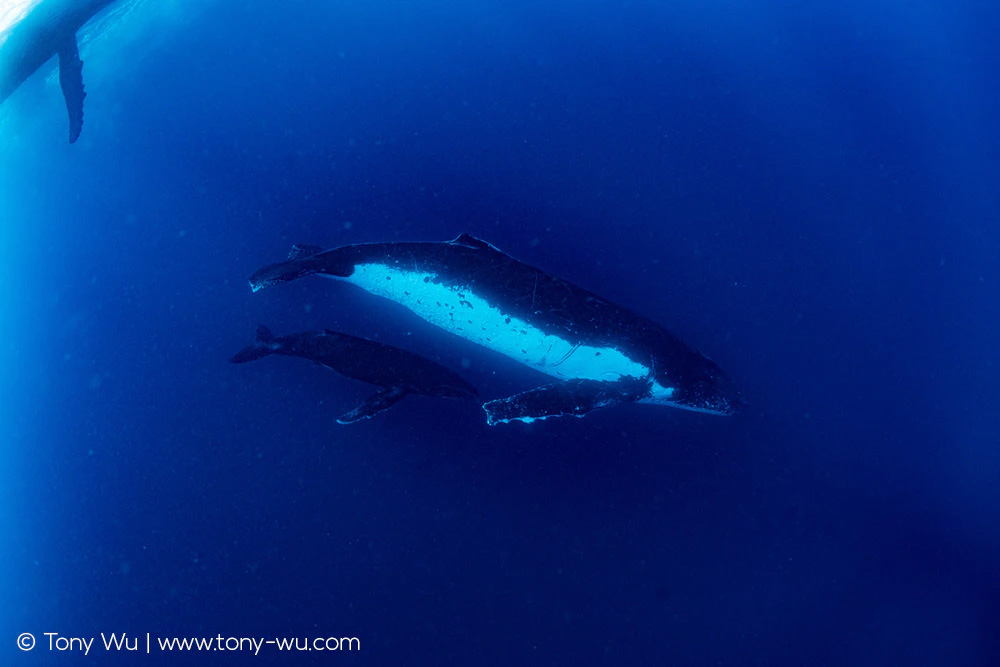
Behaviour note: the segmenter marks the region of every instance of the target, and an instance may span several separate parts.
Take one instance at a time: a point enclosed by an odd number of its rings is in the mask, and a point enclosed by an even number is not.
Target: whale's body
[[[0,46],[0,105],[4,102],[24,81],[54,56],[58,55],[60,84],[64,95],[70,124],[69,141],[74,143],[82,130],[84,90],[82,72],[83,64],[79,56],[76,34],[79,29],[98,13],[117,0],[41,0],[11,30],[7,38]]]
[[[334,331],[304,332],[276,338],[265,326],[257,329],[254,344],[242,349],[229,360],[234,363],[247,363],[273,354],[303,358],[330,369],[350,378],[377,385],[383,388],[371,396],[360,406],[340,417],[337,422],[344,424],[369,418],[391,407],[410,394],[454,398],[470,398],[479,394],[475,388],[455,373],[430,360],[400,348]]]
[[[320,252],[318,248],[295,248],[288,261],[262,268],[250,279],[253,290],[313,273],[354,284],[368,292],[395,301],[436,326],[495,351],[564,383],[559,389],[536,390],[485,405],[491,421],[530,420],[563,414],[582,414],[590,409],[630,401],[665,405],[715,414],[731,414],[739,400],[717,365],[653,321],[564,280],[516,260],[486,242],[464,234],[448,243],[395,243],[351,245]]]

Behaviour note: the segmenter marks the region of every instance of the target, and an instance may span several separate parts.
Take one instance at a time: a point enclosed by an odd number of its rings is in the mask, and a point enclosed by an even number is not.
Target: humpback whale
[[[0,46],[0,105],[4,102],[20,85],[54,55],[59,56],[59,77],[69,118],[69,142],[74,143],[79,136],[83,121],[83,103],[85,95],[82,76],[83,63],[80,59],[76,36],[76,32],[94,16],[115,0],[41,0],[25,17],[12,28],[6,40]]]
[[[261,268],[250,279],[252,291],[312,274],[347,281],[371,293],[398,302],[431,323],[559,380],[555,383],[484,405],[489,425],[517,420],[527,422],[562,415],[580,416],[593,409],[631,402],[658,404],[713,414],[732,414],[742,401],[719,366],[652,320],[553,275],[519,261],[486,242],[464,233],[452,241],[433,243],[380,243],[349,245],[327,250],[314,246],[294,246],[287,260]]]
[[[383,387],[358,407],[338,418],[338,423],[345,424],[368,418],[391,407],[411,393],[437,397],[468,398],[478,395],[476,388],[448,369],[423,357],[399,348],[333,331],[299,333],[276,338],[266,327],[262,326],[257,329],[254,343],[235,354],[229,361],[236,363],[244,363],[275,354],[304,358],[351,378]]]

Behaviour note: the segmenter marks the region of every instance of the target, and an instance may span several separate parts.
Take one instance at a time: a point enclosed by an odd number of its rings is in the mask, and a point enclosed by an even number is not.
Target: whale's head
[[[254,273],[249,279],[253,293],[276,284],[287,282],[312,274],[321,274],[325,276],[343,278],[351,275],[354,270],[353,254],[357,246],[346,246],[325,251],[320,246],[304,245],[294,245],[289,253],[287,260],[265,266]]]
[[[704,358],[702,363],[698,364],[696,368],[692,369],[680,384],[676,393],[672,399],[679,407],[695,411],[721,415],[731,415],[736,413],[745,405],[742,396],[728,376],[711,360]]]

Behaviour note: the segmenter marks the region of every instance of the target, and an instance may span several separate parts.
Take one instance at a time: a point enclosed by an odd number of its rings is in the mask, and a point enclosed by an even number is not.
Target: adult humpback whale
[[[59,56],[59,77],[69,117],[69,142],[74,143],[79,136],[83,121],[83,102],[85,95],[76,32],[95,15],[117,0],[41,0],[23,19],[12,28],[8,37],[0,47],[0,105],[12,94],[14,90],[54,55]]]
[[[416,354],[395,347],[333,331],[299,333],[275,338],[266,327],[261,326],[257,330],[254,344],[243,349],[229,360],[234,363],[244,363],[275,354],[305,358],[351,378],[383,387],[357,408],[339,417],[337,421],[344,424],[368,418],[391,407],[410,393],[439,397],[465,398],[479,395],[475,388],[456,374],[440,365]]]
[[[740,401],[720,367],[655,322],[573,284],[516,260],[485,241],[463,234],[448,243],[385,243],[350,245],[325,251],[313,246],[294,246],[287,261],[263,267],[250,278],[252,290],[314,274],[340,279],[404,305],[425,320],[563,381],[484,405],[489,424],[519,420],[527,422],[557,415],[581,415],[592,409],[628,402],[661,404],[713,414],[732,414]]]

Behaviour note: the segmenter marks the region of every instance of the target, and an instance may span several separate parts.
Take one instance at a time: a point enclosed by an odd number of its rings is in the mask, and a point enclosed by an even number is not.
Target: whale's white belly
[[[497,352],[548,375],[562,379],[616,380],[624,376],[647,377],[652,374],[648,364],[636,361],[612,346],[575,345],[557,335],[545,332],[518,318],[503,312],[467,288],[436,283],[434,274],[403,270],[379,264],[356,264],[352,275],[342,279],[376,295],[384,297],[401,304],[432,324]],[[642,402],[669,403],[674,390],[654,382],[651,396]]]

